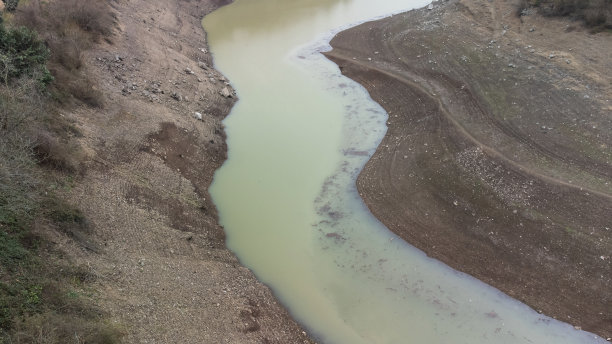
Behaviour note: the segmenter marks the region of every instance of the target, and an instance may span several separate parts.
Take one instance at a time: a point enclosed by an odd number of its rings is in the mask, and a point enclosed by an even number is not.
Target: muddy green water
[[[386,114],[359,85],[341,76],[337,67],[320,55],[334,32],[351,24],[427,4],[419,0],[238,0],[206,17],[203,22],[217,67],[230,79],[240,99],[225,122],[228,137],[229,159],[217,173],[210,191],[219,210],[221,222],[227,231],[228,245],[246,266],[271,288],[296,319],[322,343],[555,343],[604,343],[602,339],[539,314],[495,289],[427,257],[392,234],[369,213],[359,197],[354,186],[357,174],[384,135]]]

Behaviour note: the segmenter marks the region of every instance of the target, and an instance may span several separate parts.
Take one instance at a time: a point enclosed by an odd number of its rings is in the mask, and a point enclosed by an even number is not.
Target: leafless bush
[[[612,29],[612,1],[608,0],[520,0],[517,9],[517,14],[522,15],[524,11],[530,7],[536,7],[539,13],[545,16],[567,16],[577,20],[583,21],[587,27],[594,28],[595,31],[605,29]]]
[[[46,43],[52,52],[51,59],[51,63],[62,66],[69,71],[75,71],[81,69],[83,66],[83,60],[82,55],[86,48],[87,44],[77,37],[67,36],[52,36],[47,38]]]
[[[36,137],[34,146],[33,147],[37,160],[40,164],[49,166],[55,169],[71,173],[79,173],[82,159],[82,152],[77,145],[67,142],[61,142],[49,132],[43,131],[39,131]]]
[[[107,2],[103,0],[92,0],[88,1],[76,0],[67,0],[63,1],[57,1],[56,3],[59,8],[55,9],[60,11],[64,10],[69,21],[73,21],[83,30],[93,35],[93,37],[96,41],[103,36],[108,36],[112,33],[113,19]]]
[[[57,34],[62,35],[74,30],[74,25],[82,31],[90,35],[90,39],[96,41],[101,37],[107,37],[111,35],[114,24],[114,18],[107,0],[58,0],[46,2],[39,0],[32,0],[20,6],[16,14],[16,23],[36,29],[42,33],[42,29],[49,30]]]
[[[102,93],[96,90],[95,84],[90,77],[83,60],[83,53],[102,37],[109,39],[115,22],[107,0],[58,0],[47,2],[39,0],[31,0],[17,11],[15,18],[16,23],[27,26],[36,30],[42,34],[51,52],[49,67],[55,79],[54,85],[57,89],[58,99],[63,100],[70,99],[62,96],[68,94],[90,106],[97,107],[103,107],[103,98]]]

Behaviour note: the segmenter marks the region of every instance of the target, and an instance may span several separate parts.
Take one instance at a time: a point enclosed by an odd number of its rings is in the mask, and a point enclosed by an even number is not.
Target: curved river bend
[[[210,191],[219,210],[221,222],[227,233],[228,245],[261,280],[270,286],[295,317],[320,341],[326,343],[513,343],[606,343],[603,339],[541,315],[485,284],[427,257],[392,234],[370,214],[356,192],[355,178],[384,135],[386,114],[359,85],[341,76],[337,67],[320,54],[335,31],[361,21],[425,5],[423,0],[238,0],[206,17],[203,22],[217,66],[232,82],[240,99],[225,122],[228,137],[229,159],[217,173]]]

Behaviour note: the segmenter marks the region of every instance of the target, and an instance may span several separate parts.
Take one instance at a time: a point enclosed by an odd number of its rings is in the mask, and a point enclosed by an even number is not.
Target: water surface
[[[240,99],[225,122],[228,137],[229,159],[217,173],[210,191],[219,210],[221,222],[226,229],[228,245],[259,278],[271,287],[297,320],[323,343],[598,343],[604,340],[541,315],[489,286],[429,258],[391,233],[368,212],[356,191],[355,178],[384,135],[387,115],[382,108],[371,100],[363,88],[340,75],[337,67],[319,54],[335,31],[361,21],[427,4],[421,0],[238,0],[206,17],[204,23],[217,68],[229,77]]]

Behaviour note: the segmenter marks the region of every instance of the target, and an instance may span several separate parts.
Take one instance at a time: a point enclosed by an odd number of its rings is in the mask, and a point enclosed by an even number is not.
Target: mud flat
[[[577,23],[568,20],[544,18],[534,13],[518,18],[513,1],[452,0],[435,2],[432,9],[422,9],[364,24],[340,33],[331,42],[333,49],[325,55],[338,64],[344,74],[362,84],[389,114],[387,134],[357,180],[359,192],[374,215],[394,232],[429,255],[477,278],[524,302],[536,310],[606,338],[612,337],[612,256],[612,74],[612,40],[609,33],[591,34]]]

